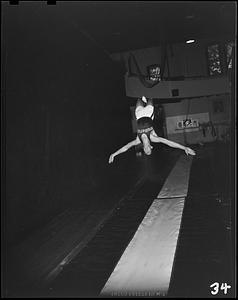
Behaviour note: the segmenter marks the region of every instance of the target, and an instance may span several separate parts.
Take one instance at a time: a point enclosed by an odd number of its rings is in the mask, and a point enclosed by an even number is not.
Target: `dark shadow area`
[[[160,144],[153,145],[153,154],[149,157],[143,154],[141,144],[117,157],[112,164],[107,163],[111,154],[135,138],[130,108],[136,104],[136,98],[127,97],[127,58],[118,52],[130,49],[142,49],[150,40],[150,46],[167,48],[171,62],[178,59],[178,68],[175,64],[174,72],[193,71],[193,58],[202,54],[194,48],[195,54],[183,56],[184,47],[176,49],[173,44],[185,40],[185,36],[175,36],[190,27],[184,25],[188,20],[183,13],[177,13],[178,6],[173,3],[154,10],[144,2],[122,6],[120,2],[103,5],[88,1],[73,5],[71,1],[56,1],[58,5],[47,5],[46,1],[19,1],[19,5],[10,5],[8,0],[1,3],[2,13],[2,57],[3,161],[2,174],[4,187],[2,205],[2,271],[3,277],[2,287],[4,297],[64,297],[97,296],[117,263],[180,155],[185,155],[183,151]],[[222,142],[194,145],[197,155],[193,161],[188,196],[185,202],[184,214],[169,296],[183,297],[210,296],[209,284],[218,281],[234,285],[234,275],[231,271],[235,257],[231,244],[235,245],[235,201],[232,168],[236,157],[231,151],[236,125],[233,110],[231,114],[231,127],[227,133],[227,143]],[[171,99],[162,99],[156,94],[154,99],[155,109],[154,129],[159,136],[167,137],[166,117],[181,114],[173,105],[187,98],[177,98],[176,92]],[[235,72],[232,66],[231,74],[223,73],[230,78],[233,105],[235,97]],[[232,25],[227,22],[232,13],[223,23],[225,37]],[[201,9],[200,16],[204,15],[207,25],[212,18],[213,6],[207,17]],[[216,33],[216,21],[213,29],[208,35],[202,31],[207,38]],[[169,74],[169,59],[164,57],[163,62]],[[165,104],[170,104],[171,112],[166,116]],[[159,13],[161,21],[157,26],[153,25]],[[195,32],[201,25],[202,19],[194,25]],[[142,52],[140,64],[147,64]],[[225,8],[218,5],[214,13]],[[199,61],[194,60],[194,68],[200,65]],[[235,65],[235,55],[233,50],[233,65]],[[147,27],[141,27],[141,19]],[[149,21],[143,18],[145,12]],[[179,91],[171,86],[171,91]],[[189,78],[183,75],[184,82]],[[181,16],[185,23],[180,23]]]
[[[231,284],[232,289],[228,290],[227,298],[234,293],[234,276],[232,269],[234,262],[234,254],[232,248],[232,232],[231,203],[229,186],[231,182],[229,166],[230,166],[229,156],[225,155],[229,152],[230,144],[212,143],[202,147],[194,145],[197,155],[194,159],[191,172],[188,195],[186,199],[173,269],[168,297],[212,297],[210,285],[215,282]],[[157,147],[151,157],[141,156],[137,162],[143,164],[147,178],[143,185],[136,190],[133,196],[129,197],[119,204],[114,212],[92,239],[69,264],[65,265],[61,273],[44,289],[38,285],[30,286],[26,289],[20,289],[18,295],[27,297],[31,296],[52,297],[88,297],[99,296],[102,289],[136,231],[150,206],[162,187],[165,181],[181,153],[180,151],[166,147]],[[213,164],[225,156],[226,158],[225,163]],[[225,297],[226,295],[220,293],[217,297]]]
[[[114,175],[122,176],[128,163],[125,157],[121,164],[112,167],[108,165],[108,157],[115,148],[131,139],[131,129],[129,107],[123,90],[123,73],[119,65],[113,63],[107,55],[88,40],[74,28],[70,22],[61,22],[61,14],[54,14],[54,9],[51,9],[29,4],[25,6],[11,7],[5,7],[3,22],[3,27],[8,34],[4,36],[4,43],[6,71],[4,75],[6,88],[5,93],[6,127],[7,144],[6,149],[6,192],[7,200],[5,204],[6,220],[6,236],[8,245],[14,245],[69,206],[79,202],[87,202],[88,193],[105,190],[107,185],[115,185]]]
[[[162,187],[164,182],[175,163],[181,153],[180,151],[174,151],[168,148],[160,148],[150,157],[143,157],[147,165],[151,163],[154,166],[153,170],[149,170],[147,179],[144,183],[133,196],[127,199],[120,204],[115,212],[93,239],[87,245],[64,269],[59,275],[45,290],[35,288],[21,291],[21,296],[34,296],[39,295],[43,297],[89,297],[98,296],[100,292],[117,263],[145,215],[150,206]]]
[[[195,298],[198,297],[215,297],[210,293],[215,290],[209,286],[216,282],[219,282],[219,290],[216,296],[222,298],[226,297],[230,298],[234,293],[235,288],[234,273],[235,256],[233,252],[234,244],[233,236],[234,224],[231,208],[235,199],[231,197],[232,193],[231,187],[232,181],[231,163],[229,154],[230,150],[230,144],[214,143],[203,146],[203,149],[198,150],[192,166],[189,189],[185,204],[180,232],[169,293],[169,297]],[[232,287],[227,290],[227,294],[224,294],[224,290],[220,290],[222,282]]]
[[[132,134],[129,105],[125,95],[123,78],[124,70],[120,64],[112,61],[107,53],[81,32],[64,12],[56,7],[49,7],[39,3],[27,3],[10,7],[6,1],[3,7],[4,12],[2,21],[3,31],[3,68],[4,86],[3,105],[6,123],[6,194],[3,202],[4,246],[4,270],[7,270],[8,282],[13,281],[16,273],[21,273],[20,267],[15,262],[20,260],[20,265],[31,256],[34,242],[28,248],[23,246],[24,242],[30,240],[54,219],[63,214],[69,209],[78,211],[81,216],[89,216],[99,209],[106,211],[112,208],[120,198],[142,176],[141,165],[137,164],[135,155],[132,151],[117,159],[113,165],[108,164],[109,155],[119,147],[132,139]],[[16,251],[20,247],[22,252]]]

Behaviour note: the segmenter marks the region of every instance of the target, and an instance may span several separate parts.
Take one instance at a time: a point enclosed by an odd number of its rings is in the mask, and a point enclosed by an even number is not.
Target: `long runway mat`
[[[224,207],[214,192],[214,178],[211,173],[210,156],[203,151],[193,161],[190,176],[183,167],[187,164],[182,163],[182,155],[176,166],[180,165],[180,170],[184,170],[179,177],[183,183],[184,177],[189,176],[189,182],[185,180],[180,189],[176,189],[177,193],[173,198],[174,202],[170,203],[181,217],[176,219],[174,213],[172,222],[177,222],[177,230],[172,231],[172,240],[166,234],[163,240],[174,241],[172,252],[170,248],[170,262],[166,261],[167,269],[163,273],[163,280],[156,284],[156,291],[162,295],[167,293],[167,297],[184,297],[211,296],[209,285],[213,281],[226,282],[232,285],[229,274],[231,263],[229,249],[229,232],[226,232],[227,217],[224,216]],[[154,177],[146,182],[144,187],[132,198],[123,203],[116,212],[87,246],[62,272],[48,287],[42,294],[43,297],[92,297],[103,296],[102,291],[106,288],[118,265],[127,251],[146,215],[149,211],[153,203],[162,204],[171,202],[169,195],[169,178],[177,178],[167,171],[166,180],[155,181]],[[188,192],[186,197],[181,191],[185,191],[188,186]],[[162,214],[167,214],[166,205]],[[170,191],[175,191],[173,184]],[[147,282],[152,283],[151,278]],[[185,160],[189,157],[183,156]],[[162,199],[157,198],[162,195]],[[156,294],[156,298],[161,297]],[[158,189],[156,194],[156,185]]]
[[[169,175],[163,187],[158,196],[153,202],[135,234],[103,289],[100,295],[109,296],[157,296],[166,295],[168,291],[173,264],[177,241],[179,233],[185,198],[187,194],[190,168],[192,161],[192,157],[187,157],[182,155]]]

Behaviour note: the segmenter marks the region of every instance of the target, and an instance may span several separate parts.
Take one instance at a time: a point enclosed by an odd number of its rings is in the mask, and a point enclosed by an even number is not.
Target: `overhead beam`
[[[151,88],[146,88],[136,76],[128,77],[126,74],[125,79],[126,96],[133,97],[137,98],[143,95],[150,98],[171,99],[171,100],[185,98],[192,98],[207,96],[226,94],[230,94],[231,92],[229,81],[227,76],[217,78],[209,79],[211,78],[189,80],[175,81],[162,81],[153,87]]]

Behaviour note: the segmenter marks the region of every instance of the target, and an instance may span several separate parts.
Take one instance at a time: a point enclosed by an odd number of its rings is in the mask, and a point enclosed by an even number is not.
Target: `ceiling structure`
[[[57,1],[57,5],[69,12],[70,19],[79,30],[83,30],[92,39],[106,51],[110,53],[115,53],[143,48],[147,48],[161,45],[163,43],[171,43],[182,42],[188,39],[201,39],[208,38],[214,39],[219,38],[230,39],[234,39],[235,35],[236,21],[236,2],[230,1],[147,1],[80,1],[76,2],[66,1]]]

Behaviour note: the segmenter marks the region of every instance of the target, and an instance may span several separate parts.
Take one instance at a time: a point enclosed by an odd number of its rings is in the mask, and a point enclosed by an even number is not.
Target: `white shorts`
[[[135,115],[137,120],[143,117],[149,117],[153,119],[154,117],[153,115],[152,117],[154,110],[154,106],[152,105],[148,105],[145,107],[141,106],[137,106],[135,110]]]

